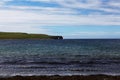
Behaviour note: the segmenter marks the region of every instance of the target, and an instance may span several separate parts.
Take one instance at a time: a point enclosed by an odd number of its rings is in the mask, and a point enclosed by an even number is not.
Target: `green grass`
[[[23,33],[19,33],[5,32],[0,32],[0,39],[51,39],[55,36],[45,35],[47,34],[31,34]]]

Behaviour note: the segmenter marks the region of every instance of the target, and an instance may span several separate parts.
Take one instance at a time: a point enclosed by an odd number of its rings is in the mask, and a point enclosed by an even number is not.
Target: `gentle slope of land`
[[[31,34],[23,33],[19,33],[15,32],[17,33],[7,32],[0,32],[0,39],[63,39],[63,37],[61,36],[52,36],[44,34]]]

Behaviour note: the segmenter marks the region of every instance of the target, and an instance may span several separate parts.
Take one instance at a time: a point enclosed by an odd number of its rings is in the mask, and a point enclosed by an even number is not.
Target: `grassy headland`
[[[0,32],[0,39],[63,39],[63,37],[61,36],[52,36],[44,34],[31,34],[25,33],[11,32]]]

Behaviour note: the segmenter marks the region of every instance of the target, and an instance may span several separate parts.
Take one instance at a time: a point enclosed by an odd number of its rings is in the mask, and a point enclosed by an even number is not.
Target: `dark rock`
[[[61,36],[52,36],[52,39],[56,39],[61,40],[64,38]]]

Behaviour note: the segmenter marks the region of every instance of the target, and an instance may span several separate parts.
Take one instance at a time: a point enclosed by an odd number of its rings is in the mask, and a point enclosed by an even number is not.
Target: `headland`
[[[63,39],[63,37],[61,36],[55,36],[44,34],[30,34],[26,33],[14,32],[0,32],[0,39]]]

